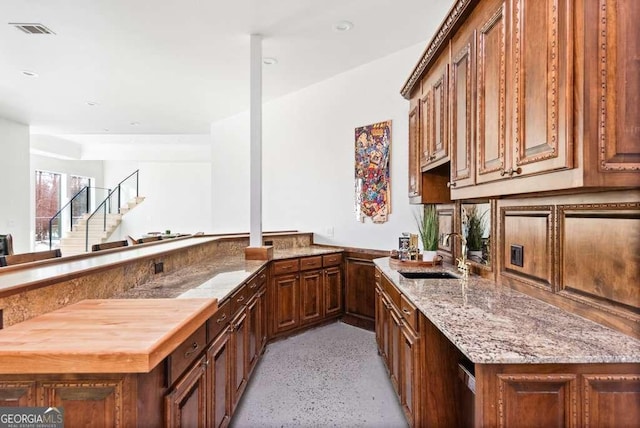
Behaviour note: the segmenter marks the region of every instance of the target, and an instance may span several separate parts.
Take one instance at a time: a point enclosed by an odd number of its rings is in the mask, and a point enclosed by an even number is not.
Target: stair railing
[[[122,204],[121,204],[123,191],[132,190],[126,186],[132,186],[135,182],[135,198],[139,197],[139,170],[136,170],[124,179],[116,186],[98,206],[86,220],[85,237],[85,252],[88,252],[89,246],[89,236],[90,222],[102,208],[103,213],[102,216],[102,221],[103,233],[107,228],[107,214],[111,212],[111,199],[117,196],[117,207],[118,213],[121,213]],[[126,200],[128,204],[129,199]]]
[[[103,190],[107,190],[107,194],[111,192],[111,189],[93,186],[85,186],[80,190],[58,211],[50,218],[48,223],[49,247],[51,251],[53,244],[53,225],[58,217],[61,225],[62,221],[62,217],[68,207],[69,209],[69,230],[72,230],[79,217],[91,211],[91,189]],[[74,213],[74,202],[85,199],[86,204],[83,206],[86,208],[79,213]]]

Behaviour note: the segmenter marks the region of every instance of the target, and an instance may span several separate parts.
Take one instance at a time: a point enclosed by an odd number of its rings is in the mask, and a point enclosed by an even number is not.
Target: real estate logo
[[[0,428],[59,428],[64,427],[64,415],[63,408],[51,407],[0,407]]]

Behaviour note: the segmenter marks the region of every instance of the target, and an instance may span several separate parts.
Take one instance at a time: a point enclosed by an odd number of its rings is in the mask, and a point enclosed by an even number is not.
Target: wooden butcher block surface
[[[111,299],[106,300],[85,300],[15,325],[0,331],[0,374],[92,373],[148,373],[217,311],[217,299]]]

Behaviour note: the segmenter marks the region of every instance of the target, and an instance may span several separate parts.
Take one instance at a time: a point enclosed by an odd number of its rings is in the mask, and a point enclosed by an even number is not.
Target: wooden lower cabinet
[[[248,367],[249,325],[247,321],[247,312],[242,310],[231,322],[231,340],[232,358],[231,381],[231,413],[233,413],[246,386],[248,378]]]
[[[384,253],[345,255],[344,308],[344,313],[343,322],[363,328],[374,330],[375,324],[375,303],[376,299],[375,286],[375,266],[371,260],[374,258],[387,256]]]
[[[328,317],[340,315],[343,310],[343,298],[342,269],[339,267],[332,267],[323,270],[324,306],[323,317]]]
[[[271,318],[271,336],[280,336],[293,333],[309,326],[318,324],[330,319],[338,317],[343,314],[344,308],[343,298],[342,261],[342,255],[337,253],[321,256],[306,257],[298,259],[288,259],[274,262],[273,275],[270,293],[272,313]]]
[[[412,311],[411,303],[402,294],[398,300],[385,290],[392,284],[376,270],[376,338],[379,350],[410,426],[500,427],[519,426],[564,427],[596,426],[625,427],[637,426],[640,415],[640,365],[627,363],[595,364],[474,364],[421,313]],[[400,312],[395,301],[400,300]]]
[[[181,378],[170,392],[165,396],[166,425],[174,427],[206,427],[207,387],[207,367],[209,363],[206,356],[202,356]],[[62,401],[60,404],[65,408],[65,412],[71,413],[75,415],[77,412]],[[113,422],[105,425],[100,424],[94,426],[113,426]],[[88,415],[88,421],[91,421],[91,415]],[[82,422],[81,426],[88,426]]]
[[[229,422],[231,414],[230,385],[230,376],[229,376],[231,364],[230,332],[225,329],[213,342],[207,351],[207,357],[209,364],[207,373],[208,379],[208,387],[207,392],[209,396],[207,401],[209,406],[208,411],[208,426],[212,426],[216,428],[227,426]]]
[[[299,326],[299,311],[298,307],[300,282],[299,274],[295,274],[287,274],[274,276],[273,283],[273,305],[274,309],[273,314],[274,323],[273,328],[273,335],[291,330]]]

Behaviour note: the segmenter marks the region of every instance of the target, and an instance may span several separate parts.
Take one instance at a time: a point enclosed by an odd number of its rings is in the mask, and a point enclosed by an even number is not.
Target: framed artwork
[[[391,120],[355,128],[355,209],[357,221],[364,222],[367,216],[375,223],[381,223],[386,222],[391,211],[390,182],[390,172],[389,165],[391,142]]]

